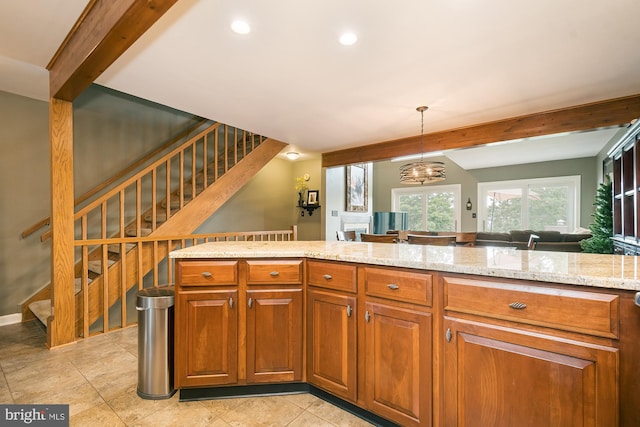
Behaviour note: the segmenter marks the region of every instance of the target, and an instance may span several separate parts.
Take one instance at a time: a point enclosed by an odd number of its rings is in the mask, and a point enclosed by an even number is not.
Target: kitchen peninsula
[[[517,250],[510,248],[476,248],[352,242],[296,241],[292,242],[222,242],[208,243],[172,252],[176,267],[175,381],[183,399],[217,396],[211,390],[227,393],[255,393],[308,390],[337,403],[404,426],[518,425],[525,419],[527,425],[597,426],[640,425],[640,407],[635,399],[640,393],[640,309],[633,300],[640,287],[639,257]]]

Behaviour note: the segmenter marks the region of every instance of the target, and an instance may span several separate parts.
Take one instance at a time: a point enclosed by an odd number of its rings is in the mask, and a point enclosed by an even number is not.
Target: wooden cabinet
[[[307,378],[308,382],[337,396],[355,403],[357,397],[356,390],[357,368],[357,312],[355,296],[351,296],[332,291],[311,289],[307,290],[308,346]]]
[[[237,296],[237,290],[213,290],[209,291],[183,293],[176,303],[176,323],[175,378],[176,388],[184,387],[235,384],[238,380],[237,349],[238,311],[236,306]]]
[[[640,120],[638,120],[612,149],[609,154],[613,162],[613,224],[614,244],[617,253],[633,255],[640,254]]]
[[[432,381],[431,377],[432,367],[432,321],[431,314],[411,309],[396,307],[392,304],[384,304],[367,302],[365,314],[366,321],[365,332],[365,401],[368,409],[403,426],[429,426],[432,422]]]
[[[427,273],[376,267],[366,267],[361,270],[366,296],[364,308],[364,337],[365,385],[364,396],[366,408],[403,426],[431,426],[433,421],[432,377],[433,327],[432,313],[428,307],[432,306],[433,293],[432,276]]]
[[[515,425],[538,426],[546,425],[569,426],[618,426],[618,394],[617,390],[618,350],[603,344],[599,337],[617,337],[618,301],[615,295],[584,292],[540,286],[536,287],[446,276],[443,281],[446,316],[444,320],[444,380],[445,426],[489,425],[510,427]]]
[[[247,383],[255,383],[297,381],[302,380],[302,320],[303,302],[302,287],[296,287],[295,289],[273,290],[256,290],[248,289],[247,294],[246,328],[247,346]]]
[[[357,291],[356,266],[349,264],[309,260],[307,266],[307,283],[309,287],[307,293],[307,381],[312,384],[348,401],[357,402],[357,301],[355,293]]]
[[[256,383],[267,383],[301,381],[303,376],[303,298],[302,281],[303,261],[299,259],[288,260],[181,260],[177,262],[175,344],[176,342],[175,384],[179,387],[190,387]]]

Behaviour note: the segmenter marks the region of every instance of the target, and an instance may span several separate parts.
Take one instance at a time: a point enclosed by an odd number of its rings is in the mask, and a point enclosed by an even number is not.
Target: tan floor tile
[[[203,400],[199,402],[205,407],[212,413],[217,417],[220,417],[227,412],[235,408],[247,400],[244,398],[223,398],[221,399]]]
[[[274,396],[270,397],[259,397],[246,399],[246,401],[222,415],[221,418],[228,423],[235,427],[250,426],[254,427],[263,426],[285,426],[295,419],[299,415],[304,411],[301,408],[288,401],[282,396]]]
[[[339,408],[325,401],[320,400],[312,405],[306,410],[309,412],[337,426],[352,427],[358,427],[371,426],[371,424],[354,415]]]
[[[98,426],[104,427],[108,426],[113,427],[127,426],[106,403],[94,407],[79,413],[70,417],[70,426],[75,427],[93,427]]]
[[[158,411],[169,408],[175,408],[179,405],[192,402],[179,402],[177,393],[172,398],[163,400],[149,400],[140,398],[136,392],[136,387],[132,387],[125,392],[107,402],[120,418],[128,425],[136,423]]]
[[[317,397],[308,393],[302,393],[298,394],[283,395],[287,400],[304,409],[306,409],[317,402],[322,400]]]
[[[178,405],[159,410],[148,416],[128,424],[130,426],[141,426],[156,427],[165,426],[169,427],[178,426],[187,426],[191,427],[208,426],[212,425],[218,418],[206,408],[198,402],[183,402]]]
[[[290,423],[287,427],[336,427],[335,425],[312,414],[306,411],[305,411]]]

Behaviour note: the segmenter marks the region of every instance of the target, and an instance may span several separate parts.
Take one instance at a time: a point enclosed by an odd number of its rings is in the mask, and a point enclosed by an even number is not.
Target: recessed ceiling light
[[[238,34],[247,34],[250,32],[250,28],[249,24],[245,21],[239,20],[237,20],[232,22],[231,27],[232,31],[233,31]]]
[[[347,46],[354,45],[357,41],[357,35],[354,33],[350,32],[346,32],[341,35],[339,39],[340,44]]]

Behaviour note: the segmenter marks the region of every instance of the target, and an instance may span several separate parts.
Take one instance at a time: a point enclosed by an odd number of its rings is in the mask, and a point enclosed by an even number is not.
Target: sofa
[[[582,251],[580,241],[591,237],[591,233],[562,233],[558,231],[513,230],[507,233],[493,232],[476,232],[475,246],[489,246],[512,247],[527,250],[529,239],[532,234],[539,236],[535,248],[536,250],[547,251],[578,252]]]

